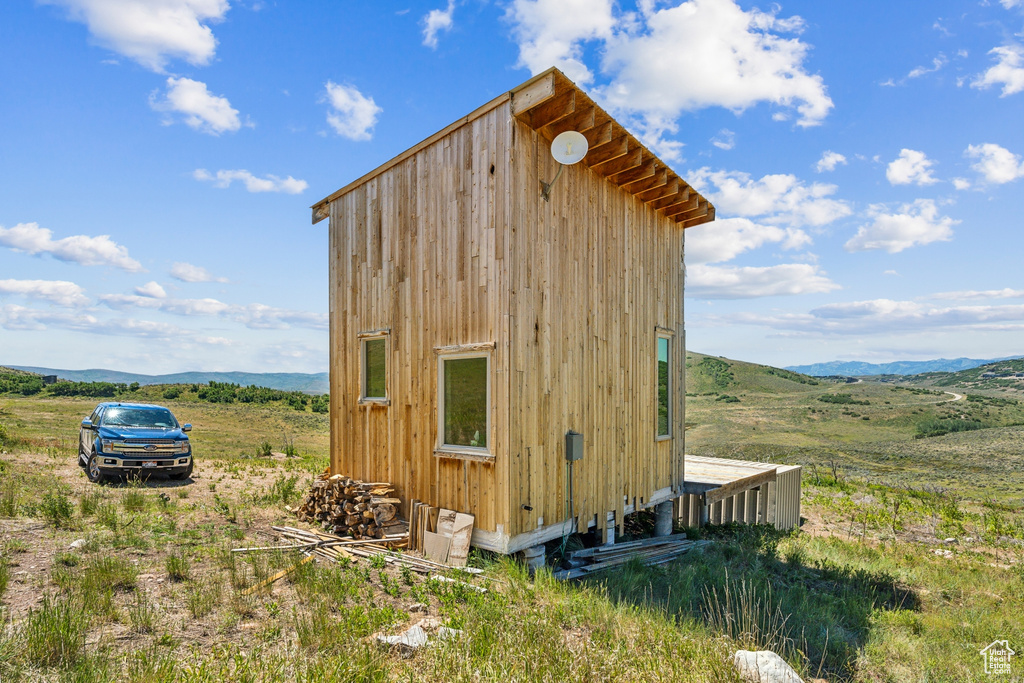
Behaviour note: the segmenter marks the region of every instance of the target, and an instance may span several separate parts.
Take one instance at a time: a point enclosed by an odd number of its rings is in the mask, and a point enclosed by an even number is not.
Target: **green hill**
[[[977,367],[956,372],[932,372],[901,378],[905,382],[921,386],[950,387],[971,391],[1008,393],[1024,395],[1024,378],[1015,378],[1008,375],[1024,372],[1024,359],[1020,358],[993,362]]]
[[[761,392],[774,394],[807,391],[822,384],[823,380],[787,370],[688,351],[686,365],[687,394],[691,396],[732,395],[738,392]]]

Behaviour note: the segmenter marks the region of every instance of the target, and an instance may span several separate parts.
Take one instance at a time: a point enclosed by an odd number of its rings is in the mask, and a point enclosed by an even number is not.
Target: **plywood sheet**
[[[451,546],[449,552],[449,564],[458,567],[465,567],[467,562],[474,523],[474,516],[469,514],[458,513],[455,518],[453,528]]]

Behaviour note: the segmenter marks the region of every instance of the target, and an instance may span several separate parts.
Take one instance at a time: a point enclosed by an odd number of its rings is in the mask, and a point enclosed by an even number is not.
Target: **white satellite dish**
[[[553,158],[561,164],[566,165],[572,165],[582,160],[588,152],[588,142],[586,137],[582,133],[575,131],[565,131],[554,138],[551,147],[551,153]]]
[[[551,188],[557,180],[565,165],[574,165],[583,159],[587,153],[589,145],[585,136],[581,132],[569,130],[561,133],[554,138],[551,147],[551,155],[560,165],[555,177],[549,184],[541,180],[542,190],[542,197],[549,202]]]

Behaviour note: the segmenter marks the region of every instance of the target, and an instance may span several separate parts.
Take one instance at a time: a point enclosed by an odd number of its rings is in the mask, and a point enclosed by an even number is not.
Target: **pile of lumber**
[[[421,574],[436,574],[445,572],[452,567],[431,560],[393,551],[406,547],[409,538],[406,534],[371,540],[353,540],[321,532],[315,532],[289,527],[273,526],[273,530],[295,545],[278,547],[298,549],[304,553],[311,553],[332,561],[343,559],[353,560],[358,558],[369,559],[381,555],[387,564],[403,565]],[[482,569],[466,569],[461,570],[471,574],[481,573]],[[257,549],[238,549],[243,551]]]
[[[593,573],[625,564],[635,557],[639,557],[646,565],[656,565],[671,561],[684,553],[710,542],[689,540],[683,535],[650,538],[568,552],[566,556],[571,568],[555,572],[553,576],[558,579],[570,579],[583,577]]]
[[[404,523],[398,517],[398,506],[402,500],[391,496],[394,490],[388,482],[362,482],[339,474],[330,476],[325,472],[314,481],[303,503],[296,509],[288,508],[299,520],[319,525],[336,535],[346,535],[359,539],[381,539],[404,531]]]
[[[475,519],[473,515],[442,508],[430,506],[417,500],[412,500],[409,529],[410,549],[421,552],[427,559],[454,567],[466,567]]]

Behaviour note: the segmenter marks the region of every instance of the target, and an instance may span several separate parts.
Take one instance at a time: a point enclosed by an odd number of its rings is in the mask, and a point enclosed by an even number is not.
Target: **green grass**
[[[166,557],[165,566],[169,578],[173,581],[179,582],[189,579],[191,574],[191,563],[188,557],[183,553],[176,550]]]
[[[19,630],[18,639],[21,645],[20,658],[30,666],[40,667],[66,666],[75,664],[84,657],[85,639],[88,626],[88,617],[81,611],[81,606],[68,599],[55,598],[49,595],[44,595],[41,605],[30,610]]]
[[[283,512],[325,463],[328,425],[322,416],[281,405],[199,403],[188,389],[171,403],[180,420],[194,422],[199,483],[168,490],[146,483],[94,487],[82,480],[66,491],[57,490],[48,469],[63,458],[73,463],[77,421],[93,408],[92,399],[40,397],[4,399],[3,418],[32,467],[0,455],[0,514],[30,525],[43,518],[44,495],[60,493],[71,503],[70,530],[49,522],[42,534],[56,544],[52,563],[31,588],[50,598],[33,606],[33,623],[42,645],[31,658],[27,653],[29,615],[2,612],[8,625],[0,639],[0,679],[101,681],[284,680],[735,680],[727,660],[739,646],[779,651],[807,680],[820,675],[831,681],[962,680],[980,677],[979,650],[997,637],[1024,643],[1015,615],[1024,613],[1021,564],[1024,428],[1010,425],[1021,416],[1019,403],[998,396],[952,402],[949,394],[870,382],[838,385],[756,365],[689,354],[690,371],[704,373],[689,384],[688,452],[805,464],[803,514],[818,519],[816,535],[747,527],[687,531],[694,537],[710,537],[715,543],[658,568],[633,563],[581,582],[558,583],[543,571],[532,579],[510,560],[473,555],[495,580],[485,594],[360,560],[336,565],[306,564],[249,597],[241,592],[299,559],[293,552],[231,554],[231,547],[266,545],[269,524],[292,523]],[[405,659],[372,644],[367,637],[379,632],[396,633],[421,616],[404,611],[416,601],[462,635]],[[0,598],[25,593],[14,573],[36,562],[34,538],[5,538],[0,559]],[[927,420],[976,419],[997,427],[914,440],[917,425]],[[252,459],[255,443],[281,443],[283,433],[299,457]],[[841,392],[867,404],[824,404],[817,397]],[[66,553],[67,542],[88,538],[87,548]],[[85,624],[69,621],[68,604]]]

